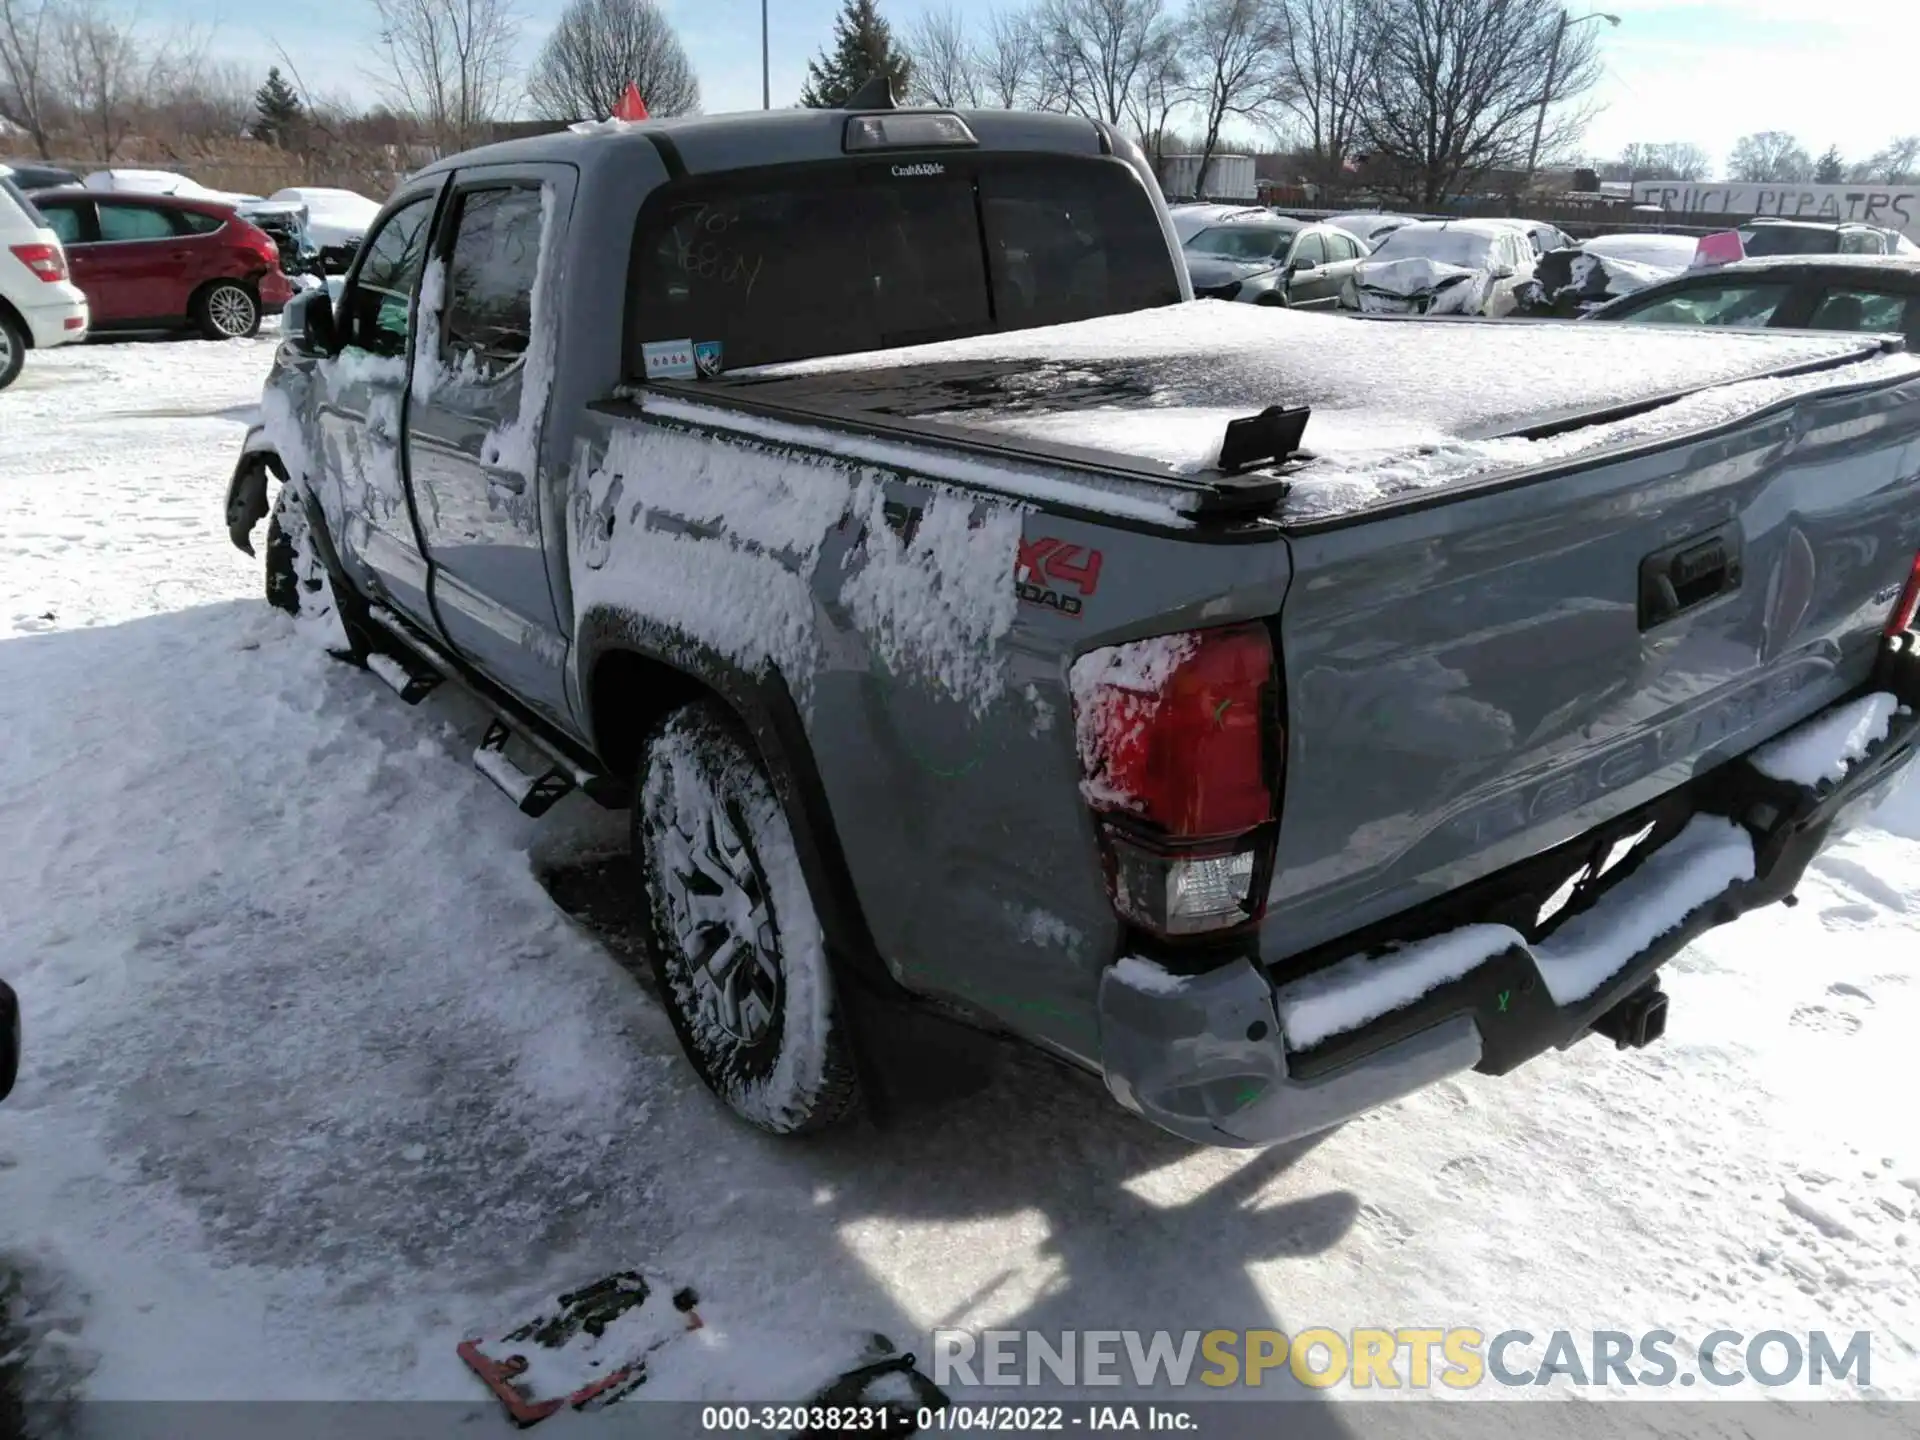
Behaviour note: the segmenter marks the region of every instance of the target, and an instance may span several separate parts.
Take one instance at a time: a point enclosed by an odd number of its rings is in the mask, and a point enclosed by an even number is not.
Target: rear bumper
[[[1122,1104],[1183,1138],[1224,1146],[1259,1146],[1308,1135],[1466,1069],[1501,1075],[1550,1048],[1564,1048],[1587,1036],[1595,1022],[1652,983],[1658,968],[1706,931],[1790,895],[1821,846],[1879,803],[1920,747],[1920,641],[1910,635],[1887,659],[1869,692],[1890,692],[1900,704],[1884,737],[1848,766],[1844,777],[1812,788],[1768,777],[1746,756],[1709,773],[1624,822],[1655,832],[1568,908],[1579,919],[1533,943],[1505,926],[1483,925],[1435,982],[1430,946],[1314,972],[1310,989],[1319,1020],[1336,1013],[1373,1017],[1328,1035],[1326,1023],[1300,1023],[1306,981],[1279,985],[1250,958],[1190,977],[1124,964],[1105,971],[1099,994],[1103,1067],[1108,1087]],[[1672,859],[1685,851],[1712,858],[1695,840],[1728,837],[1718,856],[1751,851],[1751,866],[1697,898],[1666,879],[1687,874],[1697,891],[1703,867]],[[1408,938],[1461,933],[1458,896],[1399,919]],[[1673,921],[1644,944],[1651,893],[1664,901]],[[1569,949],[1591,978],[1596,955],[1607,978],[1568,985]],[[1578,932],[1577,947],[1555,941]],[[1812,727],[1842,706],[1806,721]]]
[[[268,272],[259,280],[258,289],[263,312],[269,315],[278,314],[297,292],[285,273],[277,268]]]
[[[84,339],[90,328],[90,311],[85,295],[72,285],[46,286],[50,294],[47,303],[21,307],[20,312],[27,325],[34,349],[46,349]]]

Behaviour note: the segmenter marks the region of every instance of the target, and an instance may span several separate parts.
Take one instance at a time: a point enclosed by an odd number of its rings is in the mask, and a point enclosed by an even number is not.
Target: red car
[[[65,246],[73,281],[90,299],[93,331],[196,328],[209,339],[243,338],[256,333],[263,315],[278,313],[295,292],[281,268],[273,239],[223,204],[195,199],[64,189],[35,192],[33,201]]]

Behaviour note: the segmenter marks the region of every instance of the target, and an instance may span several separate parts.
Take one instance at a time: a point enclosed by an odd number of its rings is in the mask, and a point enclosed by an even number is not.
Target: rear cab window
[[[651,197],[638,220],[631,286],[630,373],[644,374],[643,346],[650,342],[718,343],[720,366],[732,369],[1047,325],[1172,303],[1181,298],[1179,278],[1154,206],[1130,167],[1118,161],[976,156],[927,161],[896,155],[888,159],[679,182]]]

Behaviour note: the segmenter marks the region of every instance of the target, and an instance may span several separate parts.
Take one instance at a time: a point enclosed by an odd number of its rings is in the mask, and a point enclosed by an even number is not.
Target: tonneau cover
[[[1109,455],[1130,470],[1193,478],[1214,471],[1226,423],[1276,405],[1313,407],[1301,463],[1291,467],[1282,517],[1306,521],[1364,508],[1416,489],[1486,478],[1725,425],[1805,392],[1920,375],[1920,364],[1883,337],[1799,332],[1711,331],[1592,322],[1366,321],[1223,302],[1202,301],[1073,324],[735,372],[697,387],[703,397],[724,402],[728,396],[786,410],[901,419],[1012,444],[1026,438]]]

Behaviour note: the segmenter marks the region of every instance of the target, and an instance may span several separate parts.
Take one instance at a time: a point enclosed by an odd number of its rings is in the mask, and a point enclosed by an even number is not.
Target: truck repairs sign
[[[1909,186],[1756,184],[1643,181],[1634,185],[1635,204],[1655,204],[1674,212],[1776,217],[1831,222],[1851,221],[1877,225],[1906,233],[1911,238],[1920,239],[1920,187]]]

